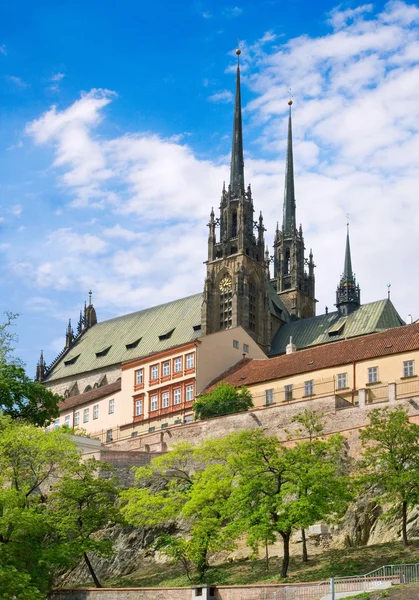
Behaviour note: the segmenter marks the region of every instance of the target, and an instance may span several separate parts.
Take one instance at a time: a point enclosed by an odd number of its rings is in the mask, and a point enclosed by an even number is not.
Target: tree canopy
[[[362,456],[358,465],[359,471],[359,483],[366,489],[375,489],[379,495],[381,501],[389,503],[390,507],[387,511],[388,516],[396,514],[401,515],[403,545],[408,546],[407,525],[407,514],[408,508],[419,503],[419,425],[410,422],[408,414],[404,409],[398,407],[393,410],[385,409],[372,409],[369,416],[369,425],[362,430],[360,436],[363,448]]]
[[[196,419],[207,419],[218,416],[232,414],[246,411],[253,406],[253,402],[251,393],[245,386],[237,388],[227,383],[223,382],[215,387],[212,391],[202,395],[197,398],[194,403],[194,413]]]

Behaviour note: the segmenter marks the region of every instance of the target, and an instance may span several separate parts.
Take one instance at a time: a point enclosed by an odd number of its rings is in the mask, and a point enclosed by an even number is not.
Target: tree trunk
[[[307,539],[306,541],[306,537],[305,530],[304,527],[301,531],[302,537],[302,556],[303,562],[308,562]]]
[[[281,577],[286,579],[289,566],[290,556],[290,551],[289,547],[290,543],[290,533],[284,532],[280,532],[283,539],[283,558],[281,572]]]
[[[408,541],[407,534],[407,502],[404,501],[402,504],[402,535],[403,543],[404,547],[407,547],[409,543]]]
[[[102,586],[99,581],[94,570],[89,558],[87,552],[84,552],[84,558],[89,571],[97,588],[102,588]]]
[[[268,540],[265,540],[265,563],[266,569],[268,572],[269,568],[269,553],[268,544]]]

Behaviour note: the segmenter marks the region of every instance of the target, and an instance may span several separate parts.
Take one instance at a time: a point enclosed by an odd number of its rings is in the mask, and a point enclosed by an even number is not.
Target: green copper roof
[[[200,336],[202,293],[98,323],[86,331],[69,351],[58,362],[44,380],[48,382],[113,365],[118,365],[126,361],[144,356],[189,342]]]
[[[339,317],[338,311],[302,320],[288,322],[279,329],[273,341],[270,356],[281,354],[285,353],[287,344],[292,336],[292,342],[300,349],[335,341],[364,335],[400,326],[405,324],[397,312],[390,300],[387,299],[365,304],[346,317]]]

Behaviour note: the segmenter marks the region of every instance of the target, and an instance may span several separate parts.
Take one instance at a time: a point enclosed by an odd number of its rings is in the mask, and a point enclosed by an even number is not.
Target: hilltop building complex
[[[346,363],[333,363],[336,349],[346,343],[351,361],[366,338],[368,349],[381,334],[386,340],[386,331],[405,326],[389,298],[361,306],[360,291],[352,267],[349,231],[347,233],[344,270],[336,291],[336,311],[316,316],[315,281],[313,252],[306,253],[302,225],[297,226],[292,133],[292,100],[289,105],[285,185],[282,226],[276,226],[272,257],[265,243],[265,226],[262,214],[255,218],[257,199],[254,200],[250,185],[245,186],[239,54],[238,49],[230,181],[222,190],[219,210],[210,212],[205,285],[202,293],[98,323],[91,296],[81,313],[75,334],[69,321],[66,333],[65,347],[48,367],[41,352],[36,378],[63,397],[60,419],[54,424],[85,428],[91,435],[99,434],[108,442],[114,441],[116,434],[132,436],[190,422],[193,417],[193,399],[225,371],[234,370],[224,377],[238,385],[252,383],[266,406],[274,402],[295,401],[297,386],[305,388],[300,398],[312,398],[320,387],[314,382],[325,377],[333,381],[332,391],[349,389],[352,394],[344,401],[354,401],[353,391],[358,389],[353,375],[348,373],[344,383],[335,369]],[[283,381],[284,377],[297,377],[300,361],[307,361],[303,378],[287,380],[288,392],[259,386],[268,380]],[[267,380],[256,374],[270,372]],[[372,349],[367,359],[375,357]],[[316,361],[323,365],[320,372]]]

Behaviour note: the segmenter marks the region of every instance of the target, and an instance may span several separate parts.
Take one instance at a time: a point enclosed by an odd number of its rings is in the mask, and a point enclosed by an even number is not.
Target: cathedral
[[[65,423],[76,425],[77,406],[91,406],[94,414],[100,398],[105,398],[111,408],[115,406],[115,394],[125,394],[129,407],[126,418],[119,418],[119,427],[124,419],[129,425],[146,417],[150,427],[150,415],[154,410],[161,418],[170,408],[174,415],[181,412],[182,422],[192,414],[187,404],[213,379],[244,358],[266,358],[345,339],[374,333],[405,325],[388,298],[361,306],[360,289],[353,273],[349,235],[347,231],[343,273],[337,285],[335,310],[316,316],[315,267],[312,250],[307,257],[302,225],[297,226],[292,129],[292,100],[288,100],[289,107],[282,225],[276,227],[272,253],[265,242],[265,226],[262,213],[257,216],[257,201],[244,178],[243,141],[240,72],[240,50],[236,50],[237,64],[230,174],[229,184],[222,189],[219,210],[211,209],[208,225],[208,258],[203,292],[184,298],[102,322],[98,321],[91,294],[80,315],[75,333],[69,321],[62,352],[48,366],[42,353],[37,368],[37,379],[64,397]],[[129,380],[124,392],[124,374],[132,368],[133,383]],[[111,416],[103,427],[108,431],[116,412],[107,412]],[[198,361],[207,366],[198,371]]]

